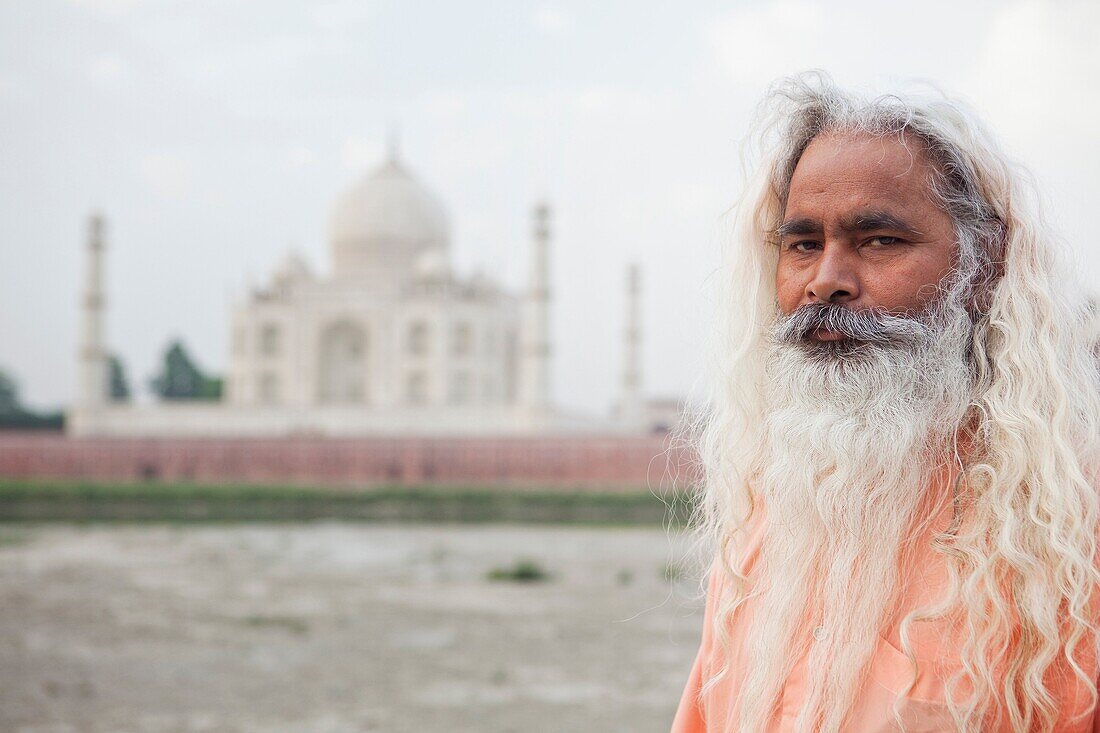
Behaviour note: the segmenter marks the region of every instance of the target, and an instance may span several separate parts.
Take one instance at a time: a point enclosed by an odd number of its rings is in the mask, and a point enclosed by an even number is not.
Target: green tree
[[[211,376],[205,376],[200,388],[199,399],[206,399],[217,400],[222,398],[223,380],[221,377]]]
[[[124,367],[120,358],[113,353],[110,357],[110,396],[112,400],[119,401],[125,401],[130,399],[131,394]]]
[[[40,413],[28,409],[23,406],[20,399],[18,384],[15,378],[4,370],[0,368],[0,429],[12,429],[59,430],[63,428],[64,418],[62,412]]]
[[[219,399],[221,395],[221,378],[205,375],[190,357],[181,341],[177,339],[172,342],[166,351],[161,372],[150,380],[150,385],[154,393],[164,400],[210,399]]]
[[[0,368],[0,416],[4,417],[8,417],[20,414],[23,410],[19,402],[18,385],[15,379],[5,371]]]

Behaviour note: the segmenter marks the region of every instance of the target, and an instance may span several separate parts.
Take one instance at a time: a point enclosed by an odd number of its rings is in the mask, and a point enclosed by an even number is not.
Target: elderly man
[[[673,724],[673,731],[1100,731],[1096,718],[1097,626],[1100,616],[1097,479],[1100,408],[1093,314],[1061,261],[1063,247],[1044,224],[1025,182],[969,113],[951,100],[890,97],[867,100],[839,91],[822,75],[805,75],[780,83],[769,97],[761,124],[762,162],[741,200],[723,280],[728,290],[717,352],[715,392],[697,444],[707,473],[697,520],[714,547],[700,648]]]

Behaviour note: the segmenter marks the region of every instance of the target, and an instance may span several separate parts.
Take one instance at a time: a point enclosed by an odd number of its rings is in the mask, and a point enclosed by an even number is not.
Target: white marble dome
[[[352,274],[376,270],[411,269],[419,254],[427,250],[446,250],[449,239],[449,225],[447,213],[439,198],[406,170],[392,154],[387,161],[364,177],[342,194],[335,204],[330,221],[330,239],[333,249],[335,274]]]
[[[449,261],[446,252],[439,248],[430,248],[422,251],[417,257],[415,264],[415,271],[417,276],[422,279],[442,280],[448,278],[451,274]]]

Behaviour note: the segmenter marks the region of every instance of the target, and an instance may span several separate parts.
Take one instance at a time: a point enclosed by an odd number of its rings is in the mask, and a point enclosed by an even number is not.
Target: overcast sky
[[[599,413],[613,400],[620,366],[624,267],[637,260],[644,274],[645,379],[652,395],[684,394],[696,383],[708,311],[707,280],[717,261],[723,214],[737,193],[739,144],[766,85],[779,75],[810,67],[824,68],[843,84],[877,92],[902,88],[913,79],[929,80],[975,105],[1011,154],[1035,172],[1054,222],[1075,247],[1090,285],[1100,285],[1100,256],[1087,220],[1098,196],[1100,93],[1100,3],[927,1],[905,7],[883,2],[479,2],[283,2],[95,0],[5,0],[0,8],[0,365],[15,375],[33,407],[60,406],[73,398],[85,217],[96,207],[109,221],[107,339],[142,392],[170,338],[182,337],[202,367],[220,373],[227,364],[227,308],[252,283],[262,283],[288,248],[297,247],[317,271],[328,272],[327,218],[335,196],[383,156],[388,128],[399,128],[401,153],[408,166],[445,201],[452,217],[454,265],[464,274],[480,269],[518,289],[526,272],[530,205],[541,196],[554,204],[553,285],[554,392],[560,403]]]

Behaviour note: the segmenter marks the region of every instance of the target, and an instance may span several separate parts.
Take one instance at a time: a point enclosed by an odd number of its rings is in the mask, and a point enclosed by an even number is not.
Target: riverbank
[[[160,482],[116,483],[0,479],[0,522],[78,521],[115,522],[165,521],[170,522],[299,521],[332,520],[379,522],[508,522],[684,526],[690,511],[687,495],[673,494],[662,497],[645,490],[605,492],[576,490],[482,487],[393,486],[358,490],[294,486],[218,486]]]
[[[689,536],[657,527],[588,527],[563,525],[309,522],[236,524],[180,523],[7,524],[0,526],[0,652],[0,730],[18,733],[322,733],[428,731],[479,733],[583,731],[667,732],[695,654],[702,626],[700,588]],[[521,566],[538,567],[538,578],[506,572]]]

